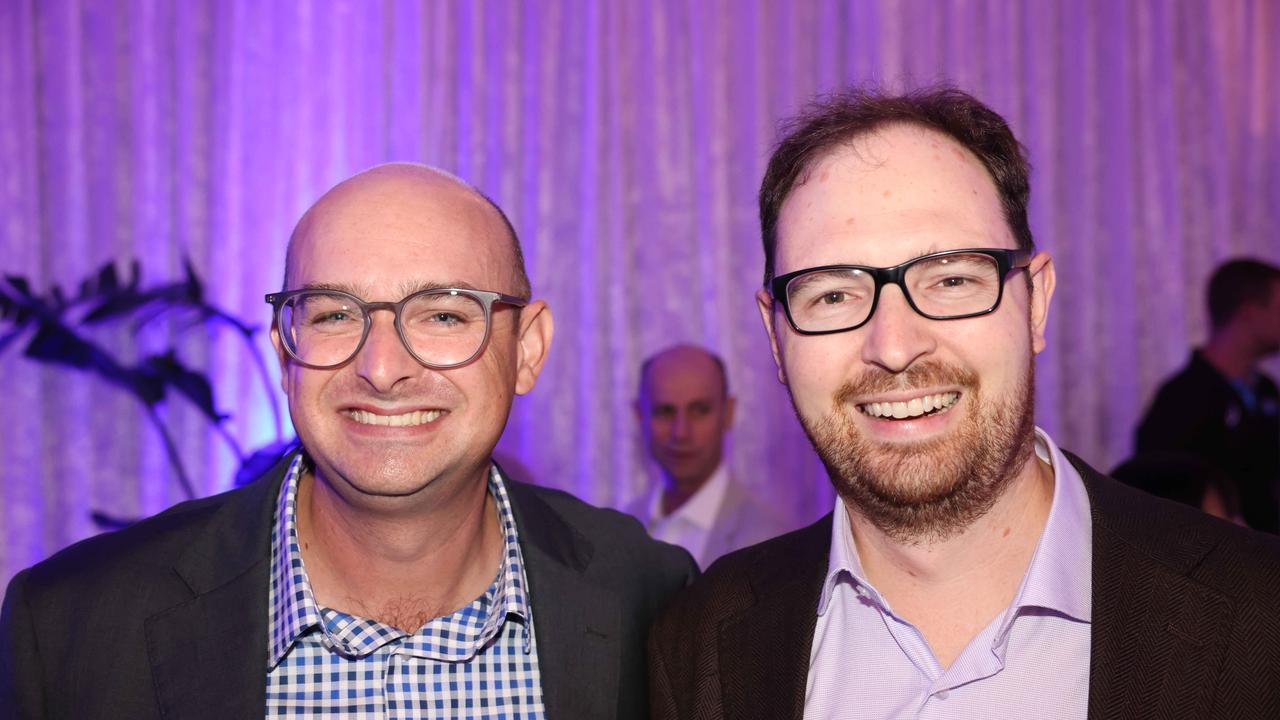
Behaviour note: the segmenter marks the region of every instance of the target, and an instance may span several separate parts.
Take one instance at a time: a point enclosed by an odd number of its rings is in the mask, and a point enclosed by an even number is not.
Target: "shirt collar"
[[[667,517],[661,514],[661,502],[663,491],[663,484],[657,484],[650,500],[650,512],[651,524],[679,521],[683,521],[705,530],[711,530],[715,525],[728,488],[728,470],[722,461],[708,479],[688,500]]]
[[[1036,428],[1036,455],[1049,462],[1054,474],[1054,493],[1046,525],[1019,589],[1005,614],[997,640],[1005,636],[1014,619],[1022,609],[1036,607],[1049,609],[1083,622],[1091,622],[1092,585],[1091,580],[1092,536],[1089,500],[1081,477],[1052,439],[1041,428]],[[882,608],[889,609],[876,589],[866,580],[843,502],[837,497],[834,513],[829,568],[818,605],[818,615],[825,614],[836,586],[842,577],[848,576]]]
[[[325,634],[325,645],[346,655],[360,656],[407,634],[393,628],[318,606],[304,566],[297,535],[296,502],[299,483],[308,462],[300,452],[289,467],[279,495],[274,524],[272,547],[273,568],[270,591],[270,623],[271,627],[269,667],[275,667],[300,636],[315,629]],[[531,652],[531,615],[522,555],[512,508],[501,474],[491,464],[487,488],[494,499],[504,540],[503,558],[494,582],[482,596],[460,611],[467,625],[476,628],[472,636],[443,644],[414,634],[405,645],[442,660],[463,660],[478,652],[494,637],[509,617],[517,619],[523,627],[524,652]],[[344,642],[346,634],[358,639],[356,643]],[[365,625],[363,630],[353,629],[357,625]],[[429,628],[437,619],[424,626]]]

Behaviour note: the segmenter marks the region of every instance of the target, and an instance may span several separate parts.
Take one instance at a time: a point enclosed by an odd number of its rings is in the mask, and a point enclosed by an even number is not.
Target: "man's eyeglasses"
[[[287,353],[302,365],[318,369],[332,368],[345,364],[355,357],[367,339],[371,325],[371,313],[377,310],[393,311],[395,327],[406,349],[419,363],[436,370],[467,364],[481,352],[489,336],[493,304],[498,303],[519,307],[527,305],[528,300],[491,291],[444,288],[416,292],[397,302],[366,302],[348,293],[330,290],[304,289],[268,294],[265,300],[274,307],[274,323]]]
[[[856,329],[869,321],[875,311],[882,288],[887,284],[898,284],[911,308],[926,318],[940,320],[968,318],[993,312],[1001,302],[1005,278],[1012,270],[1028,266],[1034,254],[1032,250],[984,249],[959,249],[924,255],[893,267],[881,268],[853,265],[831,265],[805,269],[775,277],[769,285],[771,297],[782,305],[789,323],[797,333],[811,335],[838,333]]]

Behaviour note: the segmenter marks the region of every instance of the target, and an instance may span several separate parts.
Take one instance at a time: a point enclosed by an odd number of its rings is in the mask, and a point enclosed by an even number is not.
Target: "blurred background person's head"
[[[1280,351],[1280,268],[1254,259],[1236,259],[1223,264],[1216,269],[1208,284],[1207,301],[1212,330],[1205,351],[1211,362],[1229,377],[1240,378],[1253,372],[1257,363],[1266,357]]]
[[[727,378],[722,359],[706,350],[692,345],[677,345],[651,356],[642,366],[635,411],[640,423],[648,452],[661,469],[663,478],[663,514],[669,514],[681,505],[707,482],[722,462],[725,436],[734,420],[734,398],[729,394]]]

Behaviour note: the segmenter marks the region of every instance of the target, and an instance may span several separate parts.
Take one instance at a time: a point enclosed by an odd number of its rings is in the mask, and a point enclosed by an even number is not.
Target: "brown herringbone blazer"
[[[1145,718],[1280,718],[1280,540],[1220,522],[1187,507],[1160,500],[1117,483],[1072,457],[1090,497],[1093,533],[1093,610],[1088,713],[1091,720]],[[650,639],[651,704],[654,718],[710,720],[783,720],[802,717],[810,648],[816,620],[816,609],[829,554],[831,515],[811,526],[725,557],[674,602],[653,629]]]

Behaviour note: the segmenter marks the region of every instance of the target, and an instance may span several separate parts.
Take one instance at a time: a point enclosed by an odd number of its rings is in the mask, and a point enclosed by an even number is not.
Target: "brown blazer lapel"
[[[1176,717],[1207,718],[1235,616],[1230,600],[1190,578],[1188,574],[1216,543],[1210,538],[1192,532],[1172,538],[1166,530],[1157,534],[1145,526],[1153,505],[1135,498],[1135,492],[1099,475],[1073,457],[1089,491],[1093,521],[1092,577],[1093,591],[1088,718]]]
[[[724,718],[781,720],[802,718],[811,645],[816,623],[816,609],[827,567],[832,527],[829,516],[797,534],[797,540],[766,556],[751,570],[750,583],[756,602],[740,614],[727,620],[720,629],[718,650]]]

